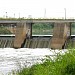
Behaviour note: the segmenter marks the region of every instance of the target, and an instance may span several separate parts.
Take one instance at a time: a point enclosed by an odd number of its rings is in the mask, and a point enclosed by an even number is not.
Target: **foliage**
[[[72,27],[75,27],[75,23],[71,23]]]
[[[53,29],[54,25],[53,23],[35,23],[34,25],[33,23],[32,30],[32,34],[35,35],[35,34],[38,35],[49,35],[53,33]]]
[[[40,28],[46,29],[49,28],[47,29],[53,28],[53,25],[55,24],[51,23],[35,23],[33,26],[33,28],[41,29]]]
[[[37,20],[41,19],[42,21],[42,19],[46,20],[50,19],[53,20],[57,20],[57,18],[25,18],[27,17],[17,18],[8,17],[6,18],[0,17],[0,20],[29,20],[27,19],[32,20],[33,19]],[[58,19],[61,20],[65,20],[63,19]],[[67,20],[68,20],[68,19],[67,18]]]
[[[0,27],[0,34],[11,34],[11,32],[4,27]]]

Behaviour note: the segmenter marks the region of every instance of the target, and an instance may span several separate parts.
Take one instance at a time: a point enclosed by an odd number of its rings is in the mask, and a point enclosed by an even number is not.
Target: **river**
[[[42,59],[46,58],[45,55],[50,55],[53,60],[53,56],[60,52],[61,53],[63,53],[67,50],[63,49],[65,50],[53,50],[46,48],[47,49],[43,48],[44,49],[38,48],[34,49],[22,48],[18,49],[10,48],[0,48],[0,75],[8,75],[9,72],[10,74],[11,75],[12,75],[11,72],[15,70],[16,72],[19,68],[20,69],[24,67],[28,67],[33,65],[34,64],[38,63],[42,63]]]

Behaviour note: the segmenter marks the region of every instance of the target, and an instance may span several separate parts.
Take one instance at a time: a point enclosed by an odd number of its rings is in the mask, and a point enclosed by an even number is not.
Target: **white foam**
[[[0,73],[3,73],[5,75],[9,72],[11,72],[13,70],[17,70],[17,69],[22,67],[20,66],[24,67],[25,66],[29,66],[36,63],[36,62],[40,62],[41,60],[39,59],[43,59],[45,55],[56,55],[57,53],[61,53],[61,54],[65,52],[66,51],[68,50],[53,50],[46,48],[38,48],[34,49],[24,48],[17,49],[11,48],[0,48]]]

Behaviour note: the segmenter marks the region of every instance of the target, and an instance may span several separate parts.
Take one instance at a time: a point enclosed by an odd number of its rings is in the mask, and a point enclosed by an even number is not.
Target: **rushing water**
[[[59,53],[60,51],[58,50],[44,49],[45,48],[41,49],[38,48],[34,49],[23,48],[19,49],[7,48],[0,48],[0,75],[3,75],[1,74],[6,75],[10,72],[12,72],[12,70],[16,70],[15,71],[24,67],[27,67],[32,65],[36,63],[41,63],[42,61],[41,60],[45,58],[45,55],[52,55],[50,56],[57,54],[55,53]],[[63,53],[65,53],[63,52],[67,50],[64,50],[60,52]]]

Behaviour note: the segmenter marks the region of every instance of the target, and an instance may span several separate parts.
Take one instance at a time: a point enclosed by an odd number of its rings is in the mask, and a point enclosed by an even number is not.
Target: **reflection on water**
[[[16,70],[21,69],[21,68],[30,66],[36,63],[41,63],[42,61],[41,60],[45,58],[45,55],[52,55],[50,56],[57,54],[55,53],[59,53],[60,51],[58,50],[44,49],[40,49],[36,48],[38,49],[33,49],[23,48],[19,49],[7,48],[0,48],[0,75],[3,73],[5,75],[7,75],[7,73],[13,71],[11,70]],[[65,51],[67,50],[63,50],[63,51],[60,52],[64,53],[64,51]]]

